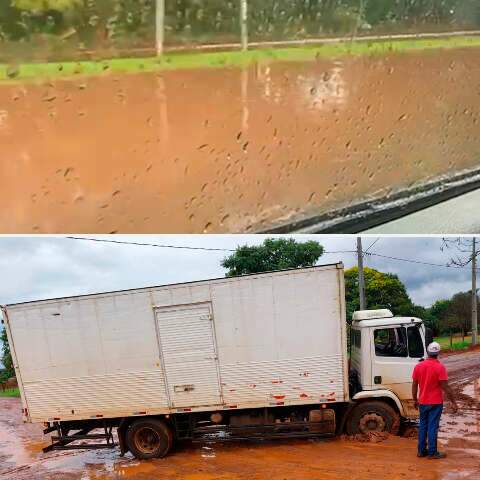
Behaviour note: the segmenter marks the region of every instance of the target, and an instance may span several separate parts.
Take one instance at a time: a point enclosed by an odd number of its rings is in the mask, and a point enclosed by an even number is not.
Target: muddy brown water
[[[471,48],[355,57],[299,63],[262,63],[246,68],[201,69],[59,80],[51,83],[0,85],[0,176],[1,180],[0,221],[2,232],[133,232],[137,233],[257,231],[372,197],[381,197],[398,188],[403,188],[434,177],[476,167],[480,165],[480,49]]]
[[[445,359],[453,387],[460,396],[460,412],[455,415],[448,413],[443,415],[440,437],[441,448],[448,453],[448,458],[439,462],[416,458],[416,438],[391,437],[377,443],[368,443],[346,440],[306,440],[257,443],[242,442],[236,443],[182,444],[167,459],[140,462],[129,456],[120,459],[118,451],[89,451],[40,453],[45,443],[39,426],[21,424],[20,403],[18,399],[0,399],[0,479],[28,480],[32,479],[51,480],[107,480],[128,478],[139,480],[163,478],[187,480],[245,480],[249,479],[362,480],[380,479],[399,480],[480,480],[480,352],[470,352],[450,356]]]

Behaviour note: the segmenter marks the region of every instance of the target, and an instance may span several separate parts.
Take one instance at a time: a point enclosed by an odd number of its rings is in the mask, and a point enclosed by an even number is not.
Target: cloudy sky
[[[59,237],[0,237],[0,305],[31,300],[190,281],[224,276],[225,272],[219,264],[229,252],[210,252],[99,243],[72,240]],[[420,305],[429,306],[437,299],[449,297],[459,291],[467,291],[470,287],[470,269],[445,268],[409,263],[369,255],[366,259],[366,265],[383,271],[397,274],[406,285],[412,299]],[[454,251],[441,251],[442,238],[401,238],[383,237],[370,249],[371,253],[446,265]],[[208,236],[203,235],[137,236],[117,236],[115,240],[210,248],[233,249],[240,244],[259,244],[266,238],[260,235]],[[356,237],[341,237],[301,236],[302,240],[314,238],[320,241],[328,252],[350,251],[356,248]],[[356,256],[352,253],[328,253],[321,258],[319,263],[344,262],[347,268],[356,264]],[[366,237],[363,241],[366,250],[378,237]],[[108,238],[100,236],[90,238]]]

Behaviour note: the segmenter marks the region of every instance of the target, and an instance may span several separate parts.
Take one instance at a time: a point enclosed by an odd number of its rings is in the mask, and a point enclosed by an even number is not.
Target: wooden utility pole
[[[157,56],[163,55],[164,47],[165,20],[165,0],[156,0],[156,48]]]
[[[458,252],[468,254],[468,256],[457,256],[451,259],[449,265],[454,265],[460,267],[466,267],[470,262],[472,267],[471,276],[472,274],[471,282],[472,286],[471,293],[471,316],[472,338],[472,345],[478,345],[478,308],[477,285],[477,266],[478,262],[477,258],[480,254],[480,252],[477,248],[477,238],[473,237],[472,241],[464,237],[460,237],[452,240],[444,237],[443,241],[442,252],[444,248],[448,248],[452,245],[456,248]]]
[[[358,268],[359,294],[360,306],[360,310],[366,310],[365,287],[364,273],[363,262],[363,254],[362,241],[361,237],[357,237],[357,246]]]

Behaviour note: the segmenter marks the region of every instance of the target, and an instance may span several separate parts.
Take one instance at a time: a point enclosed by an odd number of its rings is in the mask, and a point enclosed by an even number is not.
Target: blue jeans
[[[420,454],[427,452],[427,436],[428,438],[428,455],[434,455],[437,451],[437,439],[441,415],[443,410],[443,404],[434,404],[430,405],[419,405],[420,421],[418,440],[418,451]]]

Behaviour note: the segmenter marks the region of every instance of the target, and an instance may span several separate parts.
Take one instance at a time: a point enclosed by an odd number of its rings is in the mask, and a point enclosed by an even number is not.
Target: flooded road
[[[362,480],[382,479],[395,480],[480,480],[480,351],[452,355],[444,359],[450,374],[452,384],[459,397],[460,411],[456,416],[446,412],[442,419],[440,439],[442,449],[448,453],[448,458],[439,462],[416,458],[416,440],[412,438],[392,437],[376,442],[360,442],[347,439],[278,441],[261,443],[193,444],[188,443],[180,446],[166,459],[140,462],[129,456],[121,459],[116,451],[55,452],[45,455],[40,452],[45,443],[39,426],[22,425],[20,418],[20,400],[0,398],[0,479],[31,480],[102,480],[125,479],[143,480],[161,478],[185,480],[245,480],[249,479]]]
[[[479,166],[480,138],[480,79],[479,48],[469,48],[343,57],[304,62],[263,61],[250,67],[202,69],[56,80],[48,83],[0,84],[0,177],[2,181],[0,220],[5,232],[87,233],[229,232],[256,231],[318,214],[368,198],[381,198],[393,191],[430,179]]]

